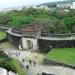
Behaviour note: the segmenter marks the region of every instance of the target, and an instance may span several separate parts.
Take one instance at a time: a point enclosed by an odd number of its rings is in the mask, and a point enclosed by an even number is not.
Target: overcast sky
[[[0,0],[0,9],[7,8],[15,7],[22,6],[26,6],[39,4],[44,3],[57,1],[64,1],[62,0]]]

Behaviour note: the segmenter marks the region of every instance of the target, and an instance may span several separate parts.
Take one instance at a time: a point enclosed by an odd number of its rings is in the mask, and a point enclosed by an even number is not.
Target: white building
[[[74,1],[71,7],[71,9],[75,9],[75,3]]]
[[[42,5],[34,8],[39,9],[47,9],[48,10],[49,9],[48,6],[47,6]]]
[[[57,7],[62,8],[69,8],[73,5],[71,4],[57,4]]]

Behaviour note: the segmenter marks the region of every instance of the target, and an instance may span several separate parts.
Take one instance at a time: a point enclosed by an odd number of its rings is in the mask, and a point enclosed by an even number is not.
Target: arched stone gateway
[[[27,43],[28,49],[33,49],[33,42],[31,40],[27,40]]]
[[[9,41],[13,43],[16,47],[16,44],[19,49],[20,49],[20,48],[28,50],[30,49],[34,51],[37,50],[38,50],[38,39],[35,37],[28,36],[30,37],[22,35],[10,32],[12,31],[10,30],[8,31],[7,32],[7,36],[9,37],[7,37]]]
[[[22,48],[25,49],[29,49],[34,50],[32,51],[38,50],[38,40],[36,38],[32,38],[22,37]]]

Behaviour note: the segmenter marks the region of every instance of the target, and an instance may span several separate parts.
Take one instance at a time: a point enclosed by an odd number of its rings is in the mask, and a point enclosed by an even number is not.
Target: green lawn
[[[58,49],[53,49],[52,51],[47,54],[47,58],[50,59],[56,60],[62,62],[66,63],[67,64],[71,64],[75,65],[75,48],[56,48]]]
[[[5,32],[1,32],[0,30],[0,40],[7,38],[6,37],[6,33]]]

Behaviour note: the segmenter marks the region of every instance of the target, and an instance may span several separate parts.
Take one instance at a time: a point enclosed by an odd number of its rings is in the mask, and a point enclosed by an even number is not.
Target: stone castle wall
[[[75,47],[75,40],[45,40],[39,39],[38,42],[39,49],[42,51],[47,52],[51,50],[50,46],[52,46],[54,48],[68,48]]]

